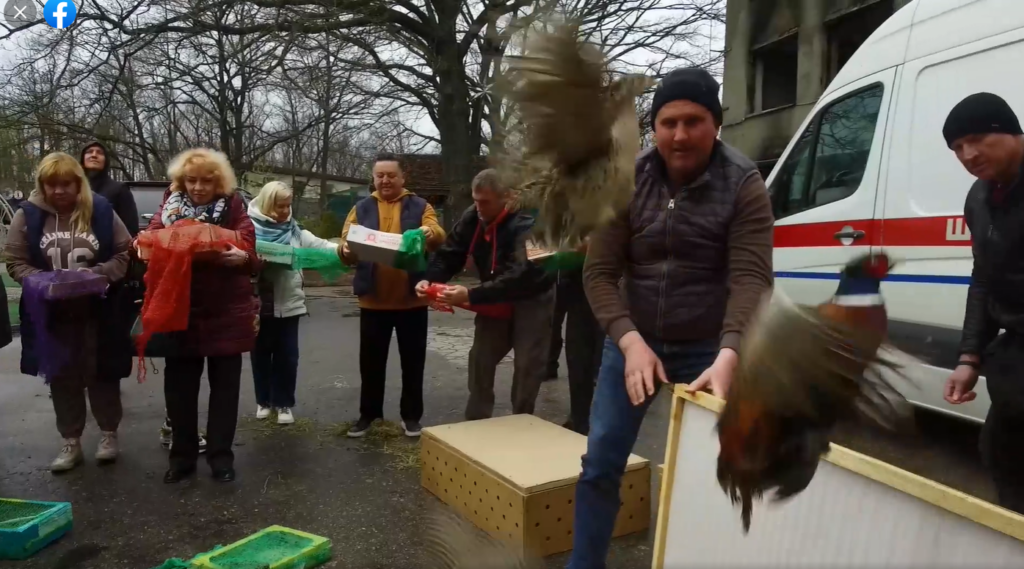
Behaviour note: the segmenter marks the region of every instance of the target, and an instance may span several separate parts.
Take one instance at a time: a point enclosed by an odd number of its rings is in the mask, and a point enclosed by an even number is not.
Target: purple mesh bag
[[[22,297],[25,311],[31,325],[39,369],[38,374],[49,383],[53,376],[67,363],[70,347],[63,344],[53,333],[55,323],[52,316],[60,316],[63,301],[103,295],[107,288],[107,280],[105,276],[83,271],[56,270],[56,271],[38,273],[25,277],[22,282]]]

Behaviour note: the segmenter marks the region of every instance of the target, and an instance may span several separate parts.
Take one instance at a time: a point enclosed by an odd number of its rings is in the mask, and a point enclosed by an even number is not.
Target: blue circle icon
[[[43,9],[45,21],[51,27],[57,29],[64,29],[70,26],[74,22],[77,15],[77,8],[71,0],[47,0]]]

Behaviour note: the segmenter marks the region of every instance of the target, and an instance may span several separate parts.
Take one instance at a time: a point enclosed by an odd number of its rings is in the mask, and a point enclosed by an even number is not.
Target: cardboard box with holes
[[[586,449],[586,437],[531,415],[514,415],[497,418],[424,428],[421,448],[422,486],[492,536],[515,545],[528,555],[546,556],[572,549],[575,489],[581,469],[580,460]],[[617,537],[647,529],[650,523],[651,470],[649,460],[631,454],[621,488],[622,503],[613,535]]]

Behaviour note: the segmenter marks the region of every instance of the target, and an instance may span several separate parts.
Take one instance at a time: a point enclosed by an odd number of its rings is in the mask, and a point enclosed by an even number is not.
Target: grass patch
[[[303,434],[314,434],[317,430],[317,423],[311,419],[305,418],[297,418],[294,424],[288,425],[278,425],[276,413],[274,413],[266,419],[257,419],[251,416],[245,416],[240,419],[238,431],[245,432],[250,432],[259,437],[266,437],[278,433]]]
[[[376,420],[363,438],[351,439],[352,442],[361,441],[367,452],[380,452],[387,455],[391,458],[389,467],[398,470],[411,470],[420,468],[420,447],[419,440],[406,437],[403,428],[398,424],[390,421]],[[276,415],[272,414],[269,418],[261,420],[251,416],[240,418],[239,431],[251,433],[255,436],[261,438],[273,436],[279,433],[306,435],[314,435],[322,444],[326,439],[345,438],[355,422],[350,421],[324,426],[310,419],[299,417],[293,425],[277,425]]]

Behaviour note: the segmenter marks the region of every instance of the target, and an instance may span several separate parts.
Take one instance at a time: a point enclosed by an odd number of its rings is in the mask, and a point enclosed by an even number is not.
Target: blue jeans
[[[625,357],[613,341],[605,339],[601,366],[591,412],[591,423],[586,453],[582,461],[582,473],[577,485],[574,527],[574,546],[568,569],[604,569],[615,523],[620,506],[620,491],[621,479],[644,417],[654,397],[649,397],[639,406],[632,405],[625,387],[624,375]],[[693,381],[715,361],[719,348],[717,340],[685,343],[648,342],[649,347],[660,357],[670,381],[674,383],[687,383]]]
[[[295,396],[299,355],[298,329],[300,316],[282,318],[270,317],[260,317],[260,328],[254,350],[250,353],[257,404],[263,407],[290,408],[295,406]]]

